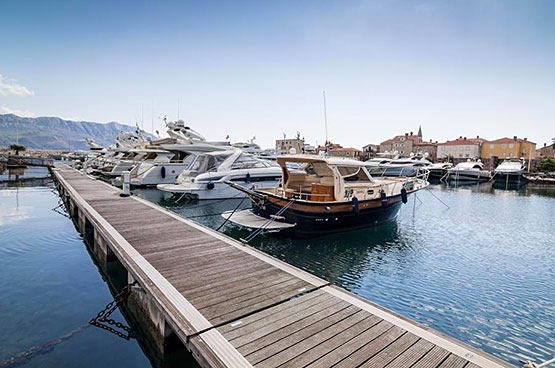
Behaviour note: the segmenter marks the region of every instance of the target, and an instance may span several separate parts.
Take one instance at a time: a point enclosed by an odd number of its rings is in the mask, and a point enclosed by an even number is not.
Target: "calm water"
[[[419,193],[415,207],[412,200],[402,208],[397,222],[361,231],[301,240],[261,236],[254,240],[254,245],[264,251],[393,310],[516,364],[518,358],[549,359],[555,352],[555,191],[525,189],[518,191],[497,190],[488,185],[453,188],[433,186],[432,192],[452,208],[448,209],[428,192]],[[59,337],[82,326],[113,298],[103,274],[93,261],[71,220],[52,210],[58,205],[58,196],[47,183],[40,187],[0,189],[0,316],[0,368],[3,361],[34,346]],[[88,327],[46,353],[25,361],[22,367],[122,367],[149,367],[152,359],[143,343],[133,339],[127,341],[98,328]],[[180,203],[165,199],[157,190],[137,190],[137,194],[211,227],[218,227],[223,220],[218,214],[224,210],[249,206],[246,200]],[[227,224],[223,231],[234,237],[245,237],[248,232]],[[124,320],[117,311],[113,318]]]

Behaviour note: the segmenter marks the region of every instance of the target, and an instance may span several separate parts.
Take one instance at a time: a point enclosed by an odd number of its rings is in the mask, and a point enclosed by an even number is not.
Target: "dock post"
[[[122,197],[126,197],[130,195],[130,172],[128,171],[123,171],[122,176],[122,186],[123,192],[119,195]]]

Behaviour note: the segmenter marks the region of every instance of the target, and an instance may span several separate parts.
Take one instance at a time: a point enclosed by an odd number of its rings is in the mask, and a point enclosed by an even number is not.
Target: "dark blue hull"
[[[296,226],[285,231],[303,234],[314,234],[326,232],[326,233],[350,230],[373,226],[388,221],[395,219],[400,209],[402,202],[399,197],[394,200],[389,200],[387,205],[382,207],[378,207],[362,210],[357,214],[352,211],[344,212],[320,213],[303,212],[287,209],[282,215],[285,219],[280,221],[296,224]],[[267,202],[262,206],[258,206],[253,203],[253,212],[258,215],[266,218],[270,218],[278,212],[282,207],[272,203]]]

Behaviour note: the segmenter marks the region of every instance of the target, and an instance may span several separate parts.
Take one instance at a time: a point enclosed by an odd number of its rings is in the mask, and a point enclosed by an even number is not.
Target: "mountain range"
[[[66,150],[88,150],[89,148],[85,139],[88,137],[98,144],[105,147],[114,143],[115,137],[118,133],[125,132],[136,132],[135,127],[115,122],[101,123],[65,120],[57,117],[37,117],[35,118],[23,117],[11,114],[0,114],[0,147],[7,147],[11,144],[18,142],[19,144],[31,149]]]

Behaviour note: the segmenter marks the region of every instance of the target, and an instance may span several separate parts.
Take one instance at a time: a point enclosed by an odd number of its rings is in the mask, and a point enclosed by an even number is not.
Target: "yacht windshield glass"
[[[338,169],[344,180],[348,182],[369,182],[370,180],[368,176],[365,172],[361,167],[360,167],[339,166]]]
[[[231,170],[240,169],[261,168],[268,167],[269,165],[253,156],[249,155],[241,155],[231,166]]]

